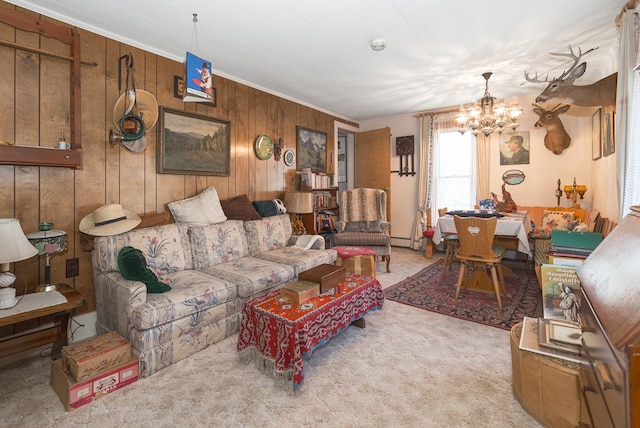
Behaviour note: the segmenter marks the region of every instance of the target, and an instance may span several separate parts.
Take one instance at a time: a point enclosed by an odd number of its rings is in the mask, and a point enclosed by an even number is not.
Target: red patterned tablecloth
[[[347,273],[345,281],[335,288],[333,294],[326,293],[298,305],[279,297],[279,291],[274,291],[244,304],[242,311],[242,320],[238,337],[237,349],[240,354],[257,351],[262,367],[272,369],[275,375],[293,380],[294,391],[298,389],[303,382],[304,374],[303,358],[309,356],[316,347],[325,343],[333,336],[348,327],[350,323],[362,317],[368,312],[381,309],[384,302],[384,293],[380,284],[376,279],[355,274]]]

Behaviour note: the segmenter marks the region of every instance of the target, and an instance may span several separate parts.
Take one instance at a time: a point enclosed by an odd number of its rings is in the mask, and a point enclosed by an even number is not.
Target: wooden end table
[[[67,335],[69,319],[73,310],[84,304],[85,298],[80,292],[72,288],[67,284],[60,283],[58,291],[67,299],[66,303],[45,307],[0,318],[0,329],[6,326],[14,326],[22,322],[36,320],[43,317],[52,316],[53,320],[53,326],[45,327],[0,337],[0,358],[30,349],[53,343],[51,359],[60,359],[62,347],[68,345],[68,339]]]

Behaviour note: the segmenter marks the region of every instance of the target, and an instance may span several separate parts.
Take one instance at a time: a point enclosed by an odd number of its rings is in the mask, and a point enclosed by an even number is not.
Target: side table
[[[7,326],[15,326],[21,322],[37,320],[42,317],[53,316],[53,325],[17,333],[0,337],[0,358],[30,349],[53,343],[51,359],[60,359],[62,347],[67,345],[68,341],[67,335],[69,319],[73,310],[84,304],[85,300],[84,296],[78,291],[65,284],[59,284],[58,291],[67,299],[66,303],[45,307],[0,318],[0,328]]]

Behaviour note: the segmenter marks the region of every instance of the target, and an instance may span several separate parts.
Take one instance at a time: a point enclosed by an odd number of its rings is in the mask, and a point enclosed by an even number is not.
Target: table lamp
[[[284,204],[288,212],[297,216],[292,217],[292,229],[294,235],[299,235],[306,233],[306,230],[301,218],[300,214],[305,214],[312,213],[314,208],[313,199],[313,192],[290,191],[284,193]]]
[[[37,288],[36,292],[45,292],[57,290],[57,284],[51,284],[51,274],[50,261],[51,257],[66,250],[67,242],[67,236],[66,232],[59,230],[52,230],[53,223],[42,222],[39,226],[39,231],[27,235],[27,239],[31,242],[31,244],[37,251],[37,255],[45,255],[46,260],[45,269],[45,282]]]
[[[0,309],[8,308],[14,305],[16,300],[15,296],[16,290],[11,286],[15,281],[15,275],[10,272],[10,263],[16,262],[30,258],[38,253],[36,249],[30,244],[22,230],[18,219],[12,218],[0,219],[0,242],[3,242],[0,246]]]

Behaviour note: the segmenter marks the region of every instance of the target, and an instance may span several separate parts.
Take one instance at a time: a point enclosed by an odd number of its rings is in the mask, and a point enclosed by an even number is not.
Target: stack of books
[[[602,234],[590,232],[575,232],[560,230],[552,230],[551,239],[551,245],[549,251],[549,263],[554,264],[574,266],[580,266],[584,261],[593,251],[602,240]]]
[[[582,353],[582,332],[579,307],[583,302],[576,266],[570,266],[543,264],[541,268],[541,280],[543,300],[543,317],[538,319],[526,317],[523,323],[523,331],[521,337],[520,348],[526,350],[579,363],[584,360]]]

